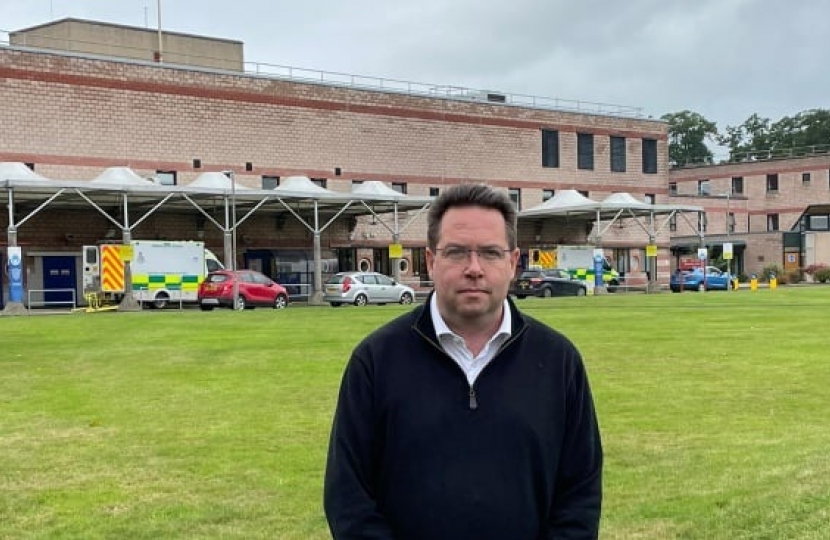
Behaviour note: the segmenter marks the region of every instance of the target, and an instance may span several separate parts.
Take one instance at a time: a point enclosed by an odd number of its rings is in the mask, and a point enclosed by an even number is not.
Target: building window
[[[551,189],[544,189],[542,193],[542,201],[544,202],[552,198],[555,194],[555,190]]]
[[[826,215],[813,215],[808,217],[808,230],[817,231],[825,231],[830,230],[830,216]]]
[[[392,189],[393,189],[398,192],[403,194],[407,194],[407,183],[403,182],[393,182],[391,185]]]
[[[426,261],[425,248],[421,247],[410,247],[411,261],[411,272],[413,275],[417,275],[421,277],[422,282],[429,279]]]
[[[648,139],[644,138],[642,141],[642,171],[646,174],[657,174],[657,139]]]
[[[802,184],[806,186],[809,186],[811,181],[811,173],[807,172],[803,173],[802,174]]]
[[[672,213],[670,216],[669,221],[669,229],[672,233],[677,231],[677,218],[676,214]]]
[[[559,168],[559,133],[555,130],[548,130],[542,129],[542,166],[546,168]]]
[[[707,225],[708,219],[705,213],[699,213],[698,216],[698,228],[700,232],[706,232],[707,228]]]
[[[157,180],[160,185],[171,186],[177,185],[177,171],[168,171],[156,170],[156,176]]]
[[[589,198],[589,191],[587,190],[578,190],[578,193],[587,198]]]
[[[429,190],[429,196],[434,197],[438,197],[439,195],[440,189],[437,187],[430,187]]]
[[[669,195],[677,195],[678,193],[677,187],[677,183],[675,182],[669,182]]]
[[[767,231],[770,232],[779,231],[779,214],[767,214]]]
[[[727,215],[727,231],[731,234],[735,232],[735,228],[736,224],[735,219],[735,214],[732,212],[728,212]]]
[[[612,172],[626,172],[626,141],[625,137],[611,136],[610,139],[610,167]]]
[[[273,189],[279,186],[280,177],[278,176],[266,175],[262,175],[261,179],[261,183],[262,189],[268,190]]]
[[[325,178],[310,178],[311,182],[316,185],[323,188],[327,188],[327,179]]]
[[[351,181],[351,185],[352,187],[363,184],[364,182],[364,180],[358,179],[354,179]]]
[[[593,134],[577,133],[577,167],[581,170],[594,170],[594,138]]]
[[[25,165],[28,168],[32,171],[35,171],[35,163],[33,162],[26,162]]]
[[[777,193],[779,188],[778,183],[778,174],[776,173],[774,174],[770,174],[766,175],[766,193]]]
[[[708,179],[698,180],[698,196],[709,196],[711,193],[711,189],[710,182]]]
[[[731,188],[732,194],[743,194],[743,180],[744,180],[742,176],[734,176],[731,180]]]
[[[515,206],[517,211],[521,210],[521,188],[508,188],[508,194],[510,198],[513,202]]]

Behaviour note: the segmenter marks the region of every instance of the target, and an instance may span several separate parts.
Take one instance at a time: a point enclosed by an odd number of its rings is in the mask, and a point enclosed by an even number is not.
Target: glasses
[[[470,248],[458,246],[449,246],[445,248],[436,248],[435,251],[439,253],[444,259],[451,263],[458,264],[469,262],[474,251],[479,261],[485,263],[496,263],[505,259],[507,255],[511,250],[496,247]]]

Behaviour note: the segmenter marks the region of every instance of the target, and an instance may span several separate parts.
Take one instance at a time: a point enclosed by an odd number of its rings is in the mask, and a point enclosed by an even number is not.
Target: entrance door
[[[75,297],[77,303],[76,258],[73,256],[43,256],[43,287],[46,291],[44,297],[45,302],[71,302],[73,297],[72,292],[68,291],[50,291],[50,289],[71,289],[75,291]]]
[[[273,254],[267,250],[249,250],[244,255],[244,268],[257,271],[273,279],[274,278],[273,265]]]
[[[382,248],[375,248],[373,251],[373,267],[375,271],[385,275],[391,275],[390,260],[388,254],[388,249]]]

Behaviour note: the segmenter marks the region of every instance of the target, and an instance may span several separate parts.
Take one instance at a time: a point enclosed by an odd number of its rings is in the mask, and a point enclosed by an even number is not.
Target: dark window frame
[[[513,201],[517,211],[521,211],[521,188],[511,187],[513,188],[508,188],[508,195],[512,201]]]
[[[771,213],[766,215],[767,219],[767,232],[778,232],[780,229],[780,218],[778,213]]]
[[[159,185],[174,186],[178,185],[178,172],[175,170],[156,170],[156,177],[159,181]],[[172,179],[172,183],[165,183],[161,181],[160,175],[165,175],[165,176],[169,175]]]
[[[778,173],[772,173],[766,175],[766,193],[772,194],[773,193],[778,193],[779,189],[779,177]]]
[[[594,170],[595,166],[594,163],[595,159],[594,150],[594,134],[590,133],[577,133],[577,169],[582,170]]]
[[[280,176],[272,175],[261,175],[261,185],[262,189],[274,189],[280,185]]]
[[[391,184],[391,188],[405,195],[408,191],[408,187],[406,182],[392,182]]]
[[[542,168],[560,168],[559,136],[559,130],[542,129]]]
[[[625,137],[619,136],[610,136],[610,168],[611,172],[626,172],[627,162],[627,154],[626,150],[627,146]]]
[[[657,174],[657,162],[658,158],[657,151],[657,140],[649,138],[642,138],[642,172],[645,174]]]

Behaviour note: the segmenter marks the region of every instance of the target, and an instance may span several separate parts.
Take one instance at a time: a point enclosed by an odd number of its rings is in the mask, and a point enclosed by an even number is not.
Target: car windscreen
[[[342,284],[346,276],[344,275],[335,275],[331,277],[325,282],[328,284]]]
[[[221,283],[229,280],[230,276],[226,274],[210,274],[206,277],[206,281],[212,283]]]

